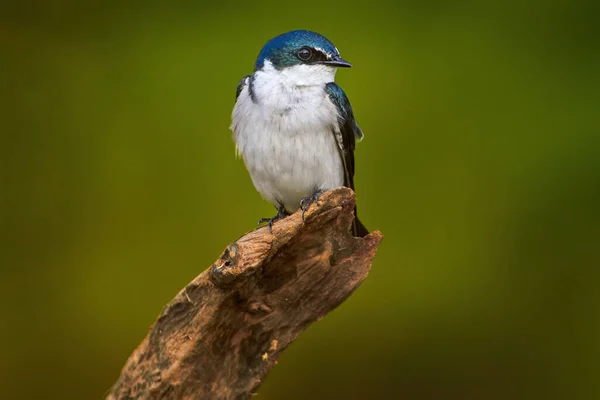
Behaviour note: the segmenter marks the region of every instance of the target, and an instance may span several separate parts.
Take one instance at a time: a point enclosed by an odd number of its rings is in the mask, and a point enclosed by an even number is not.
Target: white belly
[[[232,127],[238,153],[242,156],[254,184],[263,197],[275,205],[283,205],[288,212],[293,212],[299,208],[301,198],[309,196],[319,190],[327,190],[343,185],[344,175],[342,161],[333,130],[337,124],[336,109],[326,96],[322,88],[309,88],[301,100],[287,107],[276,108],[252,102],[246,87],[237,100],[234,110]]]

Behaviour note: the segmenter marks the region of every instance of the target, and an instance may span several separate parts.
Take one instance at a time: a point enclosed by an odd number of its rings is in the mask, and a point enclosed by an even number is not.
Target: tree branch
[[[363,238],[353,238],[349,231],[353,216],[355,197],[351,189],[339,188],[321,195],[320,206],[314,205],[307,211],[304,224],[300,212],[274,223],[272,235],[266,227],[250,232],[229,246],[215,263],[186,286],[164,309],[147,336],[129,358],[118,380],[108,396],[108,400],[125,399],[247,399],[257,390],[281,352],[306,328],[342,303],[366,278],[377,247],[382,239],[381,232],[374,232]]]

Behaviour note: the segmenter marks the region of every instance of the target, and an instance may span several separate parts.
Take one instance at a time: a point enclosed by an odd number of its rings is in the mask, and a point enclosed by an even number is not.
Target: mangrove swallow
[[[338,49],[325,37],[317,33],[304,30],[295,30],[276,37],[267,42],[258,55],[253,73],[243,78],[237,86],[236,101],[232,116],[232,131],[237,153],[242,157],[255,187],[262,196],[277,208],[276,217],[260,220],[269,222],[269,227],[276,220],[292,213],[301,208],[304,213],[314,201],[318,204],[319,195],[324,191],[342,186],[354,189],[354,159],[355,141],[363,139],[363,134],[355,120],[353,110],[345,93],[334,81],[336,69],[351,67],[350,63],[341,58]],[[365,236],[369,231],[355,218],[352,228],[354,236]]]

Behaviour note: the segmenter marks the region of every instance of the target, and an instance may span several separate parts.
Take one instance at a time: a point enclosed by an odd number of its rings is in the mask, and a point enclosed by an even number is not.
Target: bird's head
[[[322,76],[324,80],[329,79],[325,76],[331,76],[331,81],[338,67],[351,67],[350,63],[342,59],[336,47],[325,37],[315,32],[304,30],[295,30],[278,36],[267,42],[262,49],[257,59],[255,67],[256,71],[272,68],[279,71],[285,71],[290,74],[305,78],[312,74],[317,79]]]

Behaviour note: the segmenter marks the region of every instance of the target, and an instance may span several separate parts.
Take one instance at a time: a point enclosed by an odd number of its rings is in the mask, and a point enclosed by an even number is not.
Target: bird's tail
[[[363,237],[370,233],[369,232],[367,228],[361,223],[359,219],[358,219],[356,206],[355,205],[354,213],[355,217],[353,222],[352,229],[353,236],[358,237]]]

